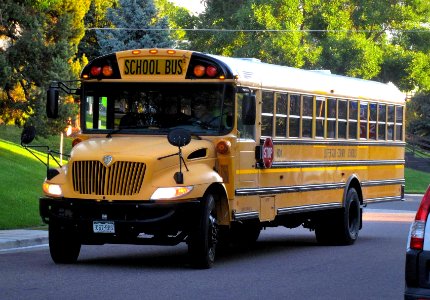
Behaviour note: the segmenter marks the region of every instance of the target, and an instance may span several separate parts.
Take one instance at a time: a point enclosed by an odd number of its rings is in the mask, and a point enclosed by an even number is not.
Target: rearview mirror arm
[[[49,87],[51,88],[55,88],[60,89],[64,92],[68,94],[73,94],[77,95],[80,93],[80,89],[78,88],[70,88],[66,83],[73,82],[81,82],[78,80],[74,80],[70,81],[66,81],[66,82],[65,84],[64,82],[60,81],[52,81]]]
[[[61,167],[61,165],[58,161],[53,154],[60,154],[60,152],[52,150],[50,150],[49,146],[36,145],[28,146],[21,143],[21,146],[29,152],[38,160],[44,165],[46,166],[47,170],[47,176],[49,179],[50,175],[50,157],[52,158],[59,167]],[[32,151],[32,148],[45,148],[46,150],[47,157],[47,161],[45,162]],[[69,157],[71,156],[63,153],[64,156]]]
[[[189,170],[182,155],[182,151],[181,147],[177,147],[179,148],[178,154],[179,158],[179,172],[176,172],[174,175],[174,179],[177,184],[183,184],[183,179],[182,166],[182,162],[188,172]]]

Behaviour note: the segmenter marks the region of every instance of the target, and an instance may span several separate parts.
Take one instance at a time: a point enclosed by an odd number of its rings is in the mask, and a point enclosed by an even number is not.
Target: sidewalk
[[[18,229],[12,230],[0,230],[0,252],[14,249],[46,245],[48,244],[48,230]]]

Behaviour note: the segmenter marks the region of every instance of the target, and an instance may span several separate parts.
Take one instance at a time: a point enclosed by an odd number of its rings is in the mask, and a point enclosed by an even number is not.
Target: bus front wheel
[[[188,251],[194,267],[204,269],[211,268],[215,260],[216,247],[218,236],[218,226],[216,216],[215,200],[214,195],[209,193],[204,196],[202,200],[202,207],[201,216],[198,223],[198,226],[190,232],[188,243]]]
[[[75,232],[68,228],[55,223],[49,223],[49,244],[50,254],[53,261],[58,264],[69,264],[74,263],[77,261],[81,248],[81,244]]]
[[[360,216],[361,212],[359,198],[358,194],[355,188],[350,188],[347,193],[345,204],[344,208],[329,215],[321,220],[317,225],[315,232],[318,243],[332,245],[351,245],[357,240],[360,228],[361,217]]]

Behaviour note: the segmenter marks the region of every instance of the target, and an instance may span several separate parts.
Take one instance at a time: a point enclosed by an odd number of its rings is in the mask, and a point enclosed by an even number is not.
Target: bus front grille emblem
[[[111,164],[112,160],[112,156],[110,155],[105,155],[103,158],[103,162],[106,167],[107,167]]]

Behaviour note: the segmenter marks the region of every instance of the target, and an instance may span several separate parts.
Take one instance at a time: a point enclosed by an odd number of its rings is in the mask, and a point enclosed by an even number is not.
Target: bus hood
[[[164,162],[170,161],[169,165],[178,163],[178,148],[169,144],[165,136],[134,136],[132,137],[93,138],[82,142],[75,146],[71,153],[71,161],[90,160],[96,160],[103,162],[105,156],[112,156],[112,162],[119,161],[136,161],[148,163],[155,162],[159,163],[165,167],[168,167]],[[215,158],[215,152],[213,144],[209,141],[205,140],[192,139],[190,143],[182,148],[182,154],[185,160],[203,158]]]

